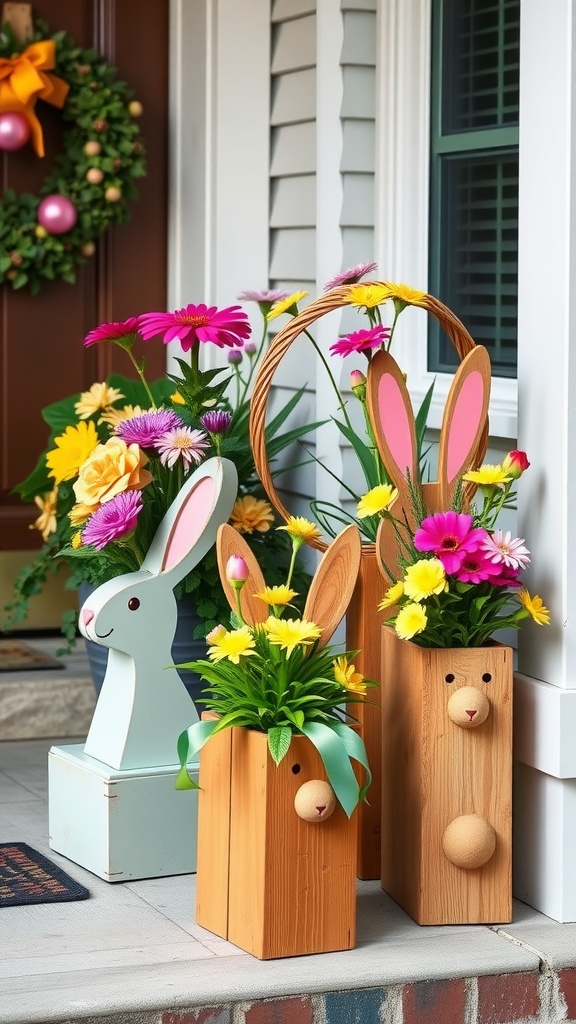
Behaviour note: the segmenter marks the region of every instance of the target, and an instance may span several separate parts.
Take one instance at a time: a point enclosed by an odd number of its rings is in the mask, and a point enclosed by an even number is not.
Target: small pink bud
[[[366,394],[366,376],[359,370],[356,369],[351,371],[350,376],[350,385],[351,389],[357,398],[364,402]]]
[[[250,356],[254,356],[257,350],[257,347],[255,343],[250,341],[244,345],[244,353]]]
[[[516,450],[511,450],[505,457],[502,463],[502,467],[506,471],[508,475],[514,479],[518,479],[529,467],[530,463],[524,451]]]
[[[231,555],[228,560],[226,566],[226,577],[229,583],[236,589],[241,589],[248,578],[249,572],[248,566],[244,558],[238,555]]]
[[[243,356],[242,350],[238,349],[231,349],[228,354],[228,362],[232,365],[237,365],[242,362]]]

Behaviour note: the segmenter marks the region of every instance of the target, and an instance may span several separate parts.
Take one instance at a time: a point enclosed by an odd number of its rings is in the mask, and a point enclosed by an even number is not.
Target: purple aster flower
[[[288,297],[289,292],[282,290],[248,290],[243,292],[237,296],[237,301],[242,301],[244,302],[253,301],[257,303],[268,303],[272,304],[283,299]]]
[[[390,338],[391,328],[380,325],[367,329],[361,329],[341,338],[330,347],[330,352],[344,357],[352,353],[365,352],[378,347],[385,343]]]
[[[208,411],[200,417],[200,421],[203,427],[211,434],[223,434],[228,430],[232,417],[232,413],[225,411]]]
[[[337,287],[347,284],[357,283],[361,278],[377,269],[377,262],[367,262],[369,263],[358,264],[351,268],[349,268],[336,275],[325,284],[323,291],[325,292]]]
[[[206,450],[210,447],[210,443],[204,432],[182,425],[168,431],[156,442],[155,446],[161,457],[162,464],[172,468],[180,457],[187,473],[193,463],[198,464],[202,461]]]
[[[118,494],[109,501],[105,503],[91,516],[82,532],[82,540],[84,544],[90,544],[98,550],[105,548],[108,544],[121,538],[135,530],[143,504],[141,491],[131,490]]]
[[[147,412],[120,422],[116,429],[116,433],[128,444],[136,443],[142,448],[150,448],[155,446],[157,441],[168,431],[183,427],[183,420],[172,410],[160,409]]]

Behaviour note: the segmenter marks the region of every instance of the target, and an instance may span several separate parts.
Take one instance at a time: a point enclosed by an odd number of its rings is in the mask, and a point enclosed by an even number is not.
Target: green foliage
[[[53,73],[67,83],[70,88],[61,116],[65,127],[63,149],[36,195],[7,190],[2,197],[0,212],[0,283],[9,283],[15,291],[27,286],[34,295],[45,282],[59,278],[74,284],[77,266],[87,260],[82,248],[98,239],[112,224],[125,222],[128,218],[128,201],[137,197],[134,181],[146,174],[144,151],[139,128],[127,109],[133,94],[127,85],[116,78],[116,69],[105,62],[96,51],[81,49],[66,32],[50,33],[46,24],[38,21],[32,39],[22,43],[16,40],[9,26],[4,24],[0,37],[0,57],[10,57],[31,43],[52,38],[56,45],[56,66]],[[37,235],[37,212],[41,198],[54,193],[66,196],[75,204],[78,214],[76,224],[64,235]],[[85,176],[91,167],[102,170],[104,177],[100,184],[90,184]],[[101,149],[97,156],[87,156],[83,148],[88,141],[99,142]],[[114,202],[106,199],[106,190],[110,187],[120,190],[120,199]],[[31,159],[37,159],[31,150]]]

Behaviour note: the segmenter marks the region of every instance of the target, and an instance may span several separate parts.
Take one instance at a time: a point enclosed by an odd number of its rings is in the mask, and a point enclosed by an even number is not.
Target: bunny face
[[[336,806],[336,799],[333,789],[326,780],[314,779],[302,784],[297,791],[294,800],[294,805],[297,815],[305,821],[313,823],[324,821],[332,814]]]
[[[449,698],[447,706],[447,713],[452,722],[458,726],[465,729],[475,728],[485,722],[490,712],[490,701],[486,693],[474,686],[468,685],[457,688]]]
[[[176,626],[177,612],[176,602],[170,585],[159,586],[158,581],[151,587],[151,574],[141,571],[122,575],[103,584],[90,596],[81,609],[79,619],[79,629],[85,637],[104,646],[132,654],[144,645],[145,638],[151,635],[160,635],[160,624],[163,625],[162,635],[173,635]]]

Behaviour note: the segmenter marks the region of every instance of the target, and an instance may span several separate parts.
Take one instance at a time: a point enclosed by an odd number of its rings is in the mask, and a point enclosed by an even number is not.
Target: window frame
[[[432,23],[431,0],[380,0],[378,27],[376,179],[376,250],[382,277],[428,291],[429,273],[430,154],[431,148],[430,124]],[[415,408],[419,407],[431,384],[436,383],[428,423],[433,430],[440,428],[445,403],[453,374],[429,371],[428,366],[428,323],[426,314],[411,309],[399,318],[395,340],[396,355],[408,377],[408,385]],[[489,414],[491,436],[513,439],[517,438],[518,379],[498,377],[492,380]]]

